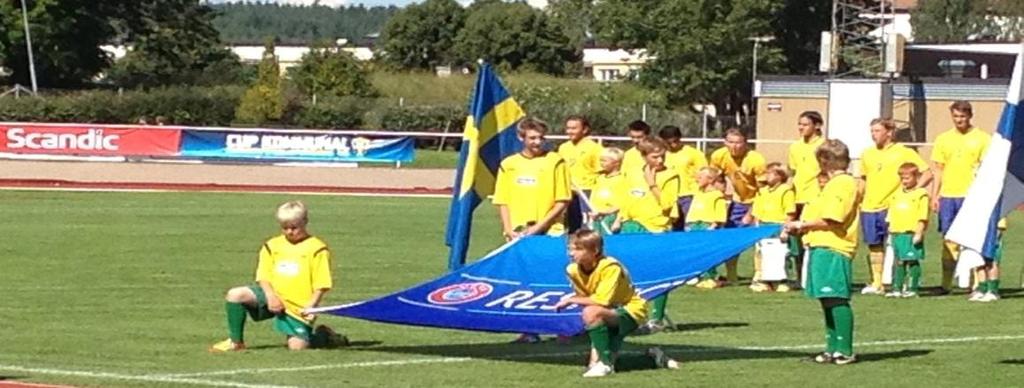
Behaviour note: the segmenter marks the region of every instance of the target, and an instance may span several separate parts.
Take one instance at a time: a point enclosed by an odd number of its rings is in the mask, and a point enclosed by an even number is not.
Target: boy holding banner
[[[767,165],[766,185],[760,189],[754,201],[751,217],[744,223],[769,224],[781,225],[794,220],[796,215],[795,194],[793,187],[787,183],[789,173],[780,163],[774,162]],[[785,265],[789,236],[784,230],[778,239],[767,239],[758,244],[754,257],[755,272],[750,289],[755,292],[764,292],[769,291],[788,292],[789,288],[784,281],[779,284],[779,279],[775,278],[768,280],[761,279],[765,268],[765,261],[779,267],[782,271],[767,271],[772,273],[785,272]],[[775,252],[779,253],[779,257],[774,257]]]
[[[569,252],[572,262],[566,269],[567,276],[575,293],[572,297],[563,299],[554,306],[557,311],[575,304],[582,307],[582,319],[591,342],[591,355],[588,368],[582,377],[602,377],[614,373],[615,361],[626,337],[637,328],[647,317],[647,303],[637,293],[626,268],[617,260],[604,254],[602,237],[594,231],[581,230],[570,235],[568,245]],[[678,369],[678,362],[667,357],[661,349],[651,347],[646,354],[654,360],[656,366],[671,369]]]

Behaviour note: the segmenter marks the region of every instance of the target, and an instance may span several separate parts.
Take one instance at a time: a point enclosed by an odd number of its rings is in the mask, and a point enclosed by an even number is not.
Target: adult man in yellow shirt
[[[933,177],[927,165],[916,151],[894,141],[895,124],[891,119],[877,118],[870,122],[870,134],[876,146],[867,148],[861,156],[859,171],[860,177],[858,192],[862,199],[860,210],[861,231],[864,241],[869,247],[869,266],[872,277],[871,283],[862,290],[862,294],[884,295],[885,291],[882,280],[886,240],[888,236],[887,211],[894,193],[900,189],[899,167],[906,163],[913,163],[922,174],[917,187],[927,187]]]
[[[589,120],[583,115],[572,115],[567,118],[565,124],[565,132],[569,136],[569,140],[561,144],[558,149],[558,154],[565,160],[573,190],[572,199],[567,210],[566,220],[568,231],[572,232],[580,228],[583,222],[582,202],[578,195],[590,196],[590,192],[594,187],[598,176],[601,170],[600,157],[603,147],[589,136],[591,130]]]
[[[632,142],[633,146],[625,152],[621,167],[622,173],[627,176],[631,174],[642,174],[643,169],[646,164],[645,160],[636,146],[643,140],[651,136],[651,127],[645,122],[641,120],[637,120],[628,124],[627,129],[627,135]]]
[[[817,196],[820,190],[817,179],[820,169],[815,156],[815,151],[825,140],[822,134],[823,119],[820,113],[813,111],[804,111],[798,119],[798,131],[801,137],[798,141],[790,145],[788,155],[788,166],[794,173],[792,180],[792,184],[796,195],[795,199],[798,217],[804,205]]]
[[[676,170],[680,178],[680,188],[677,203],[679,215],[673,226],[673,231],[681,231],[685,229],[686,215],[690,208],[694,195],[699,191],[696,178],[698,171],[707,165],[706,156],[699,150],[692,146],[683,143],[681,129],[676,126],[665,126],[659,132],[658,136],[664,140],[669,148],[665,156],[665,164],[668,168]]]
[[[732,201],[730,205],[726,227],[740,227],[745,225],[744,220],[749,220],[751,208],[758,191],[765,180],[766,161],[763,155],[756,151],[749,148],[746,135],[737,128],[731,128],[726,131],[725,138],[725,146],[712,153],[708,164],[721,170],[731,184],[732,188]],[[738,279],[737,268],[738,256],[726,263],[727,278],[730,283],[735,283]]]
[[[938,212],[938,229],[941,234],[945,234],[962,205],[965,196],[991,140],[991,135],[973,126],[971,122],[973,111],[971,104],[966,101],[956,101],[950,107],[951,117],[955,127],[939,135],[936,140],[932,152],[933,172],[934,178],[931,193],[931,209]],[[959,246],[948,240],[944,242],[942,257],[942,292],[947,293],[951,290],[953,273],[955,269]]]
[[[545,151],[543,146],[548,129],[546,123],[532,118],[526,118],[519,123],[517,129],[518,135],[523,144],[523,151],[503,159],[498,171],[493,202],[498,207],[501,219],[503,233],[508,241],[522,236],[540,234],[559,235],[565,233],[561,217],[571,198],[569,177],[564,160],[556,153]]]

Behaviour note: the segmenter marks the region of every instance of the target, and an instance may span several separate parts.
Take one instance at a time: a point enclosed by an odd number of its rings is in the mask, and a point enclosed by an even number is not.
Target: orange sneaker
[[[216,343],[209,348],[209,352],[214,353],[239,352],[247,349],[243,341],[238,343],[234,342],[230,339],[227,339]]]

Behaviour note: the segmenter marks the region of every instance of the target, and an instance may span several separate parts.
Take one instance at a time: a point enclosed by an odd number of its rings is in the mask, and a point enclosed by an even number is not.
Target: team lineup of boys
[[[667,294],[647,302],[636,294],[626,267],[603,252],[603,235],[618,233],[655,233],[776,224],[783,230],[778,237],[797,282],[762,278],[762,249],[755,250],[752,290],[785,292],[797,287],[821,303],[826,329],[826,350],[812,358],[813,362],[843,365],[857,361],[853,351],[854,316],[851,308],[852,262],[860,239],[867,243],[871,281],[860,293],[903,298],[915,298],[919,292],[929,211],[938,212],[938,230],[943,234],[955,218],[989,143],[990,135],[972,125],[972,106],[963,100],[949,106],[954,127],[936,138],[929,165],[912,149],[895,141],[895,123],[882,117],[869,123],[873,146],[865,149],[857,166],[852,166],[848,147],[841,141],[822,137],[823,117],[815,111],[802,112],[796,125],[801,138],[789,147],[788,164],[768,163],[762,155],[748,146],[745,132],[735,128],[725,130],[725,145],[706,158],[703,152],[683,143],[680,128],[666,125],[652,138],[650,126],[642,121],[631,122],[626,130],[634,146],[626,151],[602,145],[589,136],[589,122],[584,116],[570,116],[564,123],[569,140],[550,152],[545,146],[548,124],[533,118],[523,119],[516,128],[524,149],[500,162],[492,203],[498,207],[504,237],[509,240],[528,235],[569,235],[568,250],[572,262],[565,271],[576,295],[557,304],[559,309],[574,304],[583,307],[582,316],[592,347],[586,378],[613,374],[624,337],[635,331],[654,332],[672,327],[665,313]],[[243,350],[246,315],[255,321],[273,319],[275,329],[286,335],[289,349],[337,345],[348,341],[323,324],[312,328],[316,317],[304,310],[316,306],[332,285],[330,253],[325,243],[307,232],[307,208],[299,201],[283,203],[276,212],[283,233],[267,241],[260,250],[255,285],[230,288],[225,297],[229,338],[212,346],[211,351],[225,352]],[[970,301],[989,302],[999,300],[999,252],[975,271]],[[713,268],[696,280],[699,288],[710,289],[737,283],[737,257],[728,261],[724,278]],[[946,240],[942,245],[941,295],[950,293],[959,246]],[[882,277],[887,244],[894,257],[892,285],[886,290]],[[679,364],[654,347],[646,353],[659,367],[677,368]],[[536,335],[522,334],[515,342],[538,342]],[[583,200],[590,206],[587,215],[581,211]],[[1000,220],[1000,230],[1006,230],[1006,220]]]

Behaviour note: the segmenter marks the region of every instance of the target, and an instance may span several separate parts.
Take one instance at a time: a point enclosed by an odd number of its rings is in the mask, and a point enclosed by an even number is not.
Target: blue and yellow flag
[[[473,212],[482,200],[493,193],[498,169],[502,160],[507,156],[520,151],[522,146],[516,132],[516,124],[526,115],[509,94],[489,64],[485,63],[480,67],[465,127],[453,190],[453,196],[446,233],[446,244],[450,247],[449,270],[455,270],[462,267],[465,261],[470,235]]]

